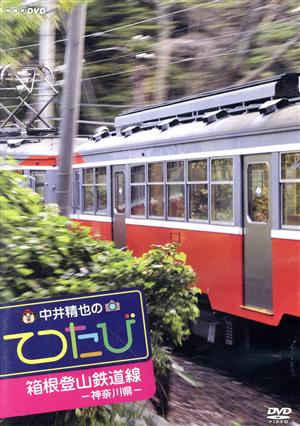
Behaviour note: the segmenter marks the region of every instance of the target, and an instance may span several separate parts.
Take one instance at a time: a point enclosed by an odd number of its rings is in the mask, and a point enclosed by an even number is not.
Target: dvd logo
[[[25,9],[25,12],[23,13],[29,14],[33,14],[35,15],[40,14],[44,14],[46,13],[46,9],[42,7],[28,7],[29,8]]]
[[[287,407],[280,408],[274,407],[269,407],[267,413],[267,419],[269,419],[269,423],[272,424],[288,424],[290,417],[291,412],[292,414],[292,409]]]
[[[38,15],[42,15],[46,13],[47,12],[46,8],[42,7],[6,7],[5,9],[1,8],[0,7],[0,11],[2,14],[5,10],[5,13],[10,14],[19,14]]]

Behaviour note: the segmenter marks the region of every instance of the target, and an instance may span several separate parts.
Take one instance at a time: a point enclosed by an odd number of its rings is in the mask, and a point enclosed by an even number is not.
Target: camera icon
[[[111,312],[120,311],[120,303],[118,302],[114,302],[116,301],[112,300],[110,301],[104,305],[105,307],[105,311],[107,312]]]

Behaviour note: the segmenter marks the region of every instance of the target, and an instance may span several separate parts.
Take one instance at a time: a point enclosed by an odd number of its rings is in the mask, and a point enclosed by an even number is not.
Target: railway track
[[[169,399],[167,417],[170,422],[180,425],[199,426],[262,426],[271,424],[286,424],[293,426],[300,425],[300,391],[299,380],[291,379],[288,373],[288,367],[281,358],[265,352],[258,352],[250,354],[246,352],[234,352],[226,348],[219,348],[206,346],[196,352],[193,356],[189,356],[184,353],[177,353],[174,359],[180,365],[184,367],[185,372],[189,374],[200,383],[198,388],[194,388],[172,372],[169,387]],[[290,418],[283,420],[275,420],[271,423],[267,416],[268,409],[272,407],[280,409],[286,407],[291,409]]]

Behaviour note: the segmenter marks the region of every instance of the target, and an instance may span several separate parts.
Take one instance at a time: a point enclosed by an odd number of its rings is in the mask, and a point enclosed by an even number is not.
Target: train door
[[[113,194],[112,201],[112,207],[113,235],[113,240],[115,243],[116,247],[122,248],[126,246],[126,227],[125,223],[126,209],[126,192],[125,165],[119,166],[113,166],[112,171],[112,186],[113,184],[112,193]]]
[[[271,233],[272,224],[271,207],[271,155],[263,155],[257,155],[245,156],[243,165],[244,199],[244,306],[256,308],[263,310],[272,311],[272,256]]]

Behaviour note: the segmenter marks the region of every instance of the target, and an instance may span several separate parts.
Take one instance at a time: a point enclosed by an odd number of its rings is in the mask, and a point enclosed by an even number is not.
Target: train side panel
[[[300,241],[275,238],[272,239],[273,261],[273,288],[274,310],[275,312],[280,311],[281,314],[287,314],[300,317]]]
[[[134,225],[127,225],[126,229],[128,246],[136,255],[140,255],[149,249],[154,244],[164,244],[171,241],[178,242],[181,250],[187,254],[187,263],[191,265],[197,274],[197,285],[203,293],[207,294],[213,310],[226,313],[272,325],[278,325],[283,315],[300,316],[300,291],[299,287],[300,271],[299,259],[300,255],[300,241],[277,239],[272,239],[273,287],[273,314],[251,310],[243,306],[243,236],[213,232],[192,231],[188,230]],[[143,238],[138,237],[143,234]]]
[[[242,305],[242,284],[243,280],[242,261],[242,236],[213,232],[194,231],[181,229],[163,228],[147,226],[127,225],[126,229],[127,235],[128,246],[136,255],[140,255],[146,251],[154,244],[164,244],[173,241],[179,243],[179,249],[187,254],[187,264],[191,265],[197,274],[197,285],[203,293],[208,295],[214,309],[233,313],[236,311],[236,307]],[[144,238],[139,238],[140,234]]]
[[[97,239],[112,241],[113,237],[112,236],[112,225],[110,220],[101,222],[96,220],[87,220],[77,219],[73,217],[74,221],[79,223],[84,226],[88,227],[91,231],[91,235]]]

